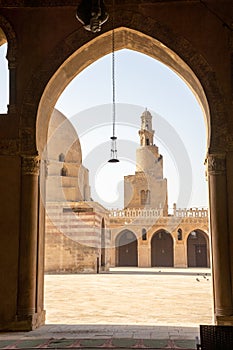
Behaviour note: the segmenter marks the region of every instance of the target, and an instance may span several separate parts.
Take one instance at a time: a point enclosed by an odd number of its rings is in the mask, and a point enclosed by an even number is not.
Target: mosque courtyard
[[[147,326],[156,325],[197,327],[201,324],[213,324],[212,307],[212,282],[210,269],[187,269],[151,268],[147,269],[141,268],[113,268],[109,273],[95,274],[83,274],[45,275],[45,298],[46,324],[99,325],[140,325]]]

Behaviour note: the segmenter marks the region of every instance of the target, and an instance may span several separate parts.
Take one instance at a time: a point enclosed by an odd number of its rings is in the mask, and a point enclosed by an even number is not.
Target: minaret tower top
[[[154,131],[152,128],[152,115],[146,108],[141,117],[141,127],[139,131],[138,131],[140,139],[140,147],[136,151],[136,171],[140,172],[149,173],[153,173],[156,178],[163,178],[162,171],[162,157],[159,153],[158,148],[154,143]]]
[[[153,129],[152,131],[152,116],[150,112],[146,108],[144,112],[142,113],[141,118],[141,128],[139,131],[140,141],[140,145],[143,146],[149,146],[153,145],[154,131]]]

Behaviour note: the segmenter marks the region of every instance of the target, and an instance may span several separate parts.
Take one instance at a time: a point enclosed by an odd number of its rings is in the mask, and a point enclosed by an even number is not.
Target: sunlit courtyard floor
[[[213,323],[212,310],[212,285],[210,273],[210,269],[177,269],[155,268],[146,269],[142,268],[112,268],[110,273],[96,274],[52,275],[45,275],[45,298],[46,324],[77,324],[81,325],[90,324],[95,325],[154,325],[183,326],[190,327]]]

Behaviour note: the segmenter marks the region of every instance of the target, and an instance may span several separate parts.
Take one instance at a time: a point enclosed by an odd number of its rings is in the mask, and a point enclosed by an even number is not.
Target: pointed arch
[[[14,112],[16,111],[15,107],[16,101],[16,77],[17,55],[17,44],[15,31],[14,31],[12,26],[10,23],[4,16],[0,15],[0,45],[7,43],[7,51],[6,58],[8,61],[8,70],[9,68],[8,77],[9,84],[8,91],[9,89],[8,113],[11,112],[15,113]]]
[[[151,266],[162,267],[173,267],[174,265],[174,244],[173,239],[170,233],[163,229],[160,230],[156,232],[155,232],[151,240]]]
[[[60,162],[65,162],[65,156],[62,152],[61,155],[60,153],[58,159],[59,161]]]
[[[17,60],[17,43],[15,31],[14,31],[12,26],[10,23],[4,16],[0,15],[0,45],[3,43],[7,42],[8,44],[7,58],[10,66],[16,66]]]
[[[68,176],[68,170],[66,166],[63,166],[61,169],[60,175],[64,177]]]
[[[138,266],[138,243],[137,238],[134,232],[130,230],[122,230],[117,236],[115,241],[116,251],[116,266]]]
[[[194,50],[193,46],[185,39],[175,34],[165,26],[161,26],[153,18],[147,18],[147,27],[144,26],[145,17],[139,14],[136,23],[133,19],[136,14],[129,12],[128,16],[124,17],[124,25],[122,22],[121,14],[116,12],[116,20],[117,26],[115,30],[116,42],[116,50],[126,48],[141,52],[161,61],[173,70],[184,79],[199,101],[204,113],[207,132],[207,149],[213,144],[220,147],[219,142],[223,148],[227,134],[227,128],[222,128],[218,131],[218,137],[214,138],[216,134],[211,132],[210,126],[217,131],[219,126],[220,120],[226,120],[227,126],[227,113],[223,101],[223,97],[216,78],[215,74],[204,58]],[[110,52],[110,46],[106,44],[110,42],[111,31],[107,31],[88,42],[88,38],[84,38],[82,28],[81,28],[68,37],[53,50],[44,64],[35,73],[26,91],[24,101],[24,107],[25,111],[22,115],[22,118],[27,115],[29,106],[34,105],[34,116],[37,117],[37,130],[39,130],[41,125],[45,126],[48,125],[50,115],[60,94],[75,76],[93,62]],[[46,126],[44,129],[44,135],[40,133],[40,138],[37,137],[37,148],[41,153],[46,142]],[[36,87],[39,95],[36,97],[29,92],[34,91]],[[210,119],[209,104],[213,113],[211,118],[212,122],[210,124]],[[77,42],[80,46],[77,50]],[[153,34],[156,33],[156,40]],[[219,135],[220,130],[223,135]],[[32,108],[30,111],[33,114]],[[56,88],[59,86],[60,90]]]
[[[145,205],[146,203],[146,194],[145,190],[141,190],[140,193],[141,205]]]
[[[183,78],[199,101],[204,113],[207,130],[207,145],[208,151],[223,151],[228,137],[228,120],[230,120],[229,112],[224,102],[224,98],[215,72],[206,60],[194,47],[189,41],[173,32],[165,25],[158,22],[154,19],[132,11],[125,11],[124,16],[117,10],[115,16],[116,30],[115,28],[116,50],[126,48],[141,52],[161,61]],[[108,23],[100,35],[95,36],[91,41],[89,35],[83,35],[83,28],[80,28],[63,39],[51,52],[39,67],[36,67],[27,87],[24,92],[23,103],[21,111],[21,150],[24,151],[42,154],[47,141],[47,130],[50,116],[61,93],[74,77],[89,65],[111,51],[111,31]],[[36,137],[33,129],[36,123]],[[30,116],[30,126],[27,125]]]
[[[209,239],[205,232],[199,229],[195,229],[189,233],[187,240],[187,266],[190,267],[210,267],[209,246]]]

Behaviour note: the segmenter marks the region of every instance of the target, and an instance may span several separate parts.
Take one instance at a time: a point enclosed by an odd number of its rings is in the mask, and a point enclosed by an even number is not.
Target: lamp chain
[[[116,112],[116,101],[115,97],[116,93],[115,82],[115,32],[114,28],[115,24],[115,1],[113,0],[113,9],[112,26],[113,26],[112,31],[112,97],[113,101],[112,109],[113,127],[113,137],[115,137],[115,130]]]
[[[116,108],[115,91],[116,91],[115,84],[115,36],[114,29],[113,27],[112,34],[112,95],[113,103],[112,108],[113,126],[113,136],[115,136],[115,130],[116,112]]]
[[[115,0],[113,0],[113,6],[112,25],[112,121],[113,133],[111,139],[111,157],[109,161],[109,162],[113,163],[120,162],[117,158],[117,149],[116,142],[117,138],[115,135],[116,112],[116,99],[115,95],[116,95],[115,75],[115,25]]]

